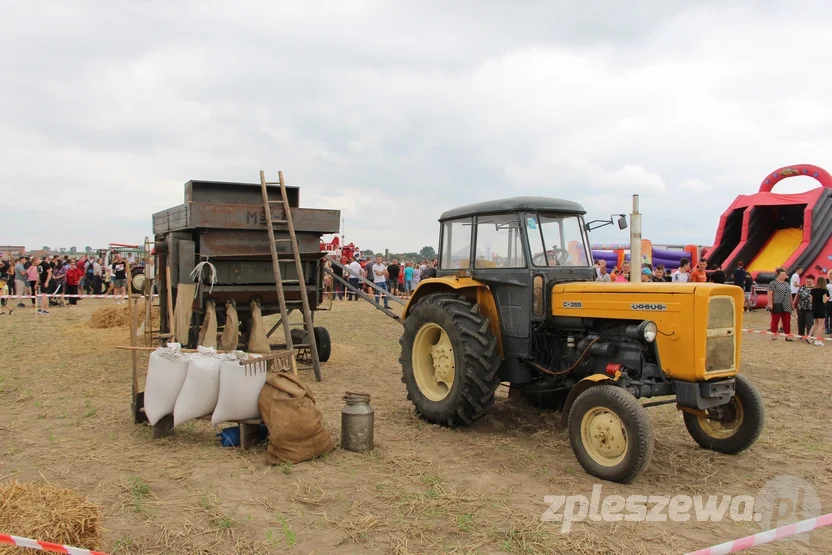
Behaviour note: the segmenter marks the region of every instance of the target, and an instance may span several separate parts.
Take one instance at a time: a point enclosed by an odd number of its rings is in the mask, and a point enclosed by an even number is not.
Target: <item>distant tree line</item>
[[[391,251],[388,256],[389,260],[395,259],[400,260],[413,260],[432,259],[436,258],[436,250],[431,246],[425,246],[418,252],[411,252],[395,253]],[[362,252],[363,255],[369,257],[377,255],[383,255],[383,250],[377,253],[375,251],[368,249],[364,249]]]

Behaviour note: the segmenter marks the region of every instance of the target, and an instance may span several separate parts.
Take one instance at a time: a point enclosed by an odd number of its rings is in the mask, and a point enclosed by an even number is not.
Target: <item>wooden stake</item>
[[[152,280],[147,282],[148,278],[145,273],[145,285],[143,288],[143,292],[145,303],[145,325],[144,323],[145,341],[145,345],[151,345],[153,336],[152,315]],[[145,261],[145,272],[147,272],[147,266]]]
[[[167,296],[166,301],[168,317],[168,322],[170,337],[170,341],[171,343],[175,342],[174,327],[174,317],[171,280],[171,272],[170,267],[167,263],[167,256],[166,259],[165,269],[166,283],[166,288]]]
[[[127,279],[127,299],[130,329],[130,343],[133,348],[137,346],[137,328],[133,303],[132,286],[132,279]],[[138,366],[137,353],[134,349],[131,353],[132,371],[132,410],[134,414],[137,400],[138,390]],[[131,270],[129,262],[126,258],[124,261],[126,276],[131,276]]]

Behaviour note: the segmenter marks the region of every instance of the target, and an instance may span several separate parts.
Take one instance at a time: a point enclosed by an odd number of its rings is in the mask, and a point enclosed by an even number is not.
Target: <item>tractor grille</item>
[[[709,305],[708,322],[706,334],[705,374],[735,370],[736,330],[735,325],[735,309],[733,297],[718,296],[710,298]]]

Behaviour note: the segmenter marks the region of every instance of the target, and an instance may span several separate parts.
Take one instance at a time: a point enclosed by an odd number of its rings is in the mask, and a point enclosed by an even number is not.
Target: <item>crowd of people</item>
[[[690,259],[682,258],[678,269],[672,272],[667,272],[665,266],[660,264],[655,266],[645,263],[640,270],[641,274],[640,282],[703,282],[726,283],[727,277],[720,264],[708,271],[706,259],[700,259],[693,269]],[[624,261],[620,267],[615,267],[612,271],[608,271],[605,260],[595,260],[596,276],[596,281],[603,282],[630,282],[631,265],[629,261]],[[750,280],[751,274],[743,270],[743,288],[746,276]],[[736,271],[734,277],[736,281]]]
[[[776,340],[780,332],[787,334],[786,341],[796,341],[791,335],[791,312],[796,311],[798,334],[810,345],[823,346],[823,334],[832,335],[832,269],[823,275],[804,274],[803,268],[798,267],[788,281],[786,270],[782,268],[775,269],[775,278],[767,287],[767,309],[771,315],[772,340]],[[384,261],[382,256],[360,260],[340,256],[336,254],[326,262],[334,274],[348,281],[351,286],[373,296],[377,304],[383,299],[384,307],[389,307],[387,294],[408,298],[421,281],[435,277],[439,260],[404,261],[400,264],[398,260]],[[682,259],[678,269],[668,272],[663,265],[643,264],[640,270],[640,282],[705,283],[731,284],[744,290],[744,312],[750,312],[757,304],[757,284],[743,262],[739,262],[729,277],[719,264],[708,269],[708,260],[702,257],[694,267],[689,259]],[[616,283],[630,282],[631,264],[627,261],[609,271],[605,260],[594,260],[596,281]],[[358,295],[348,290],[337,279],[326,283],[337,300],[358,300]],[[359,277],[374,282],[374,288],[360,281]],[[332,264],[330,260],[340,261],[340,265]],[[346,276],[341,266],[347,269]]]
[[[791,334],[791,326],[792,310],[796,312],[798,335],[803,337],[804,342],[817,346],[823,346],[823,334],[832,335],[832,270],[818,275],[804,272],[803,268],[798,266],[790,278],[784,268],[775,269],[775,279],[769,285],[769,290],[767,307],[771,314],[771,333],[778,331],[778,324],[782,326],[781,330],[786,334]],[[786,337],[786,341],[794,341],[794,338]],[[772,340],[776,340],[777,336],[772,334]]]
[[[387,295],[378,291],[380,289],[391,295],[408,298],[421,281],[435,277],[438,264],[438,260],[404,261],[400,263],[396,258],[389,261],[384,261],[382,256],[361,260],[351,257],[339,256],[336,252],[327,263],[335,275],[348,281],[352,287],[362,290],[367,294],[373,294],[376,303],[380,302],[383,296],[384,307],[389,307]],[[340,300],[357,300],[359,296],[348,289],[337,279],[331,284],[334,297]],[[373,282],[378,288],[373,288],[360,281],[359,277]],[[340,261],[340,265],[332,264],[331,260]],[[340,266],[348,269],[347,276]]]
[[[117,304],[124,302],[128,280],[127,273],[127,263],[118,252],[108,264],[104,264],[103,259],[84,255],[78,258],[68,256],[34,257],[22,256],[14,260],[5,257],[0,263],[0,296],[21,296],[13,309],[13,299],[3,297],[0,310],[0,315],[13,313],[14,308],[27,308],[24,298],[31,297],[31,306],[37,307],[37,315],[48,315],[50,306],[62,306],[66,300],[71,305],[77,305],[79,294],[98,295],[114,295],[118,299]]]

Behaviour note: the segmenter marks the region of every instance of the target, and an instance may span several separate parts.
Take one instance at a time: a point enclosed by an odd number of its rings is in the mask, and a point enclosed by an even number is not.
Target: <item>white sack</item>
[[[172,413],[178,396],[187,375],[190,356],[180,351],[181,343],[170,343],[165,347],[160,347],[150,354],[144,392],[144,405],[145,413],[150,424],[154,425],[165,416]]]
[[[249,419],[259,418],[258,399],[262,388],[265,383],[268,365],[268,361],[250,365],[241,365],[239,360],[246,360],[246,354],[239,351],[235,351],[238,360],[223,361],[220,371],[218,400],[214,410],[211,422],[214,425],[224,422],[231,422]]]
[[[222,362],[230,357],[217,354],[215,349],[200,346],[196,354],[191,355],[186,378],[177,398],[174,409],[174,426],[212,413],[217,402],[219,391],[219,373]]]

